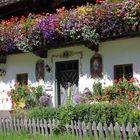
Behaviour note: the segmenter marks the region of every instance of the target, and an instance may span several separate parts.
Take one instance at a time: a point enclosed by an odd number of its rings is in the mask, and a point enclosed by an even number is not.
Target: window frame
[[[127,66],[131,66],[132,68],[132,78],[133,76],[133,64],[131,63],[129,64],[122,64],[114,65],[114,80],[117,79],[116,68],[120,66],[122,66],[123,71],[122,75],[125,76],[126,76],[125,67]]]
[[[16,82],[22,85],[28,85],[28,73],[20,73],[16,74]],[[27,77],[27,82],[26,83],[22,83],[18,81],[18,76],[23,76],[21,75],[26,75]]]

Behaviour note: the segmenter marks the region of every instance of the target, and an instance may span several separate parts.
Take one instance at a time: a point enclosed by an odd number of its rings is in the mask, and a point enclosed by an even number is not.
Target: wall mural
[[[44,72],[45,64],[44,60],[38,60],[36,63],[35,71],[36,77],[36,81],[43,80],[44,80]]]
[[[91,76],[93,78],[102,78],[103,77],[102,70],[103,72],[103,68],[102,57],[99,53],[95,52],[95,55],[91,58],[90,62],[90,66]]]

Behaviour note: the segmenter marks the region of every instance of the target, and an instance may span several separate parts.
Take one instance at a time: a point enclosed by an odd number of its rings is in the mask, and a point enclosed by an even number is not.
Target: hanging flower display
[[[114,36],[119,35],[130,32],[140,31],[140,0],[114,0],[112,3],[112,0],[97,0],[95,5],[91,5],[83,6],[75,8],[72,8],[68,10],[63,7],[60,9],[56,9],[56,13],[52,14],[46,13],[34,15],[30,13],[27,17],[22,16],[19,20],[16,16],[8,20],[3,20],[0,24],[0,52],[14,52],[15,50],[19,50],[23,52],[28,52],[40,47],[42,39],[45,40],[46,45],[51,45],[58,40],[62,39],[62,40],[66,39],[73,40],[83,40],[88,41],[96,45],[99,45],[100,39]]]

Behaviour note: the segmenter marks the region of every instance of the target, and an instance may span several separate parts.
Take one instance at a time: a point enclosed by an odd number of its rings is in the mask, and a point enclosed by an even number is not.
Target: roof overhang
[[[16,3],[24,0],[1,0],[0,3],[0,7],[2,7],[13,4],[14,3]]]

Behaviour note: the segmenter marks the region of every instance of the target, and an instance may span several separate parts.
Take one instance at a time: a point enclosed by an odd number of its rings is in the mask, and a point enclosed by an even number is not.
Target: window
[[[118,79],[117,80],[124,77],[129,80],[130,79],[132,78],[133,74],[133,65],[131,64],[126,64],[124,65],[115,65],[114,68],[114,79]]]
[[[28,83],[28,74],[26,73],[22,74],[17,74],[16,76],[16,80],[19,84],[23,85],[23,84],[27,85]]]

